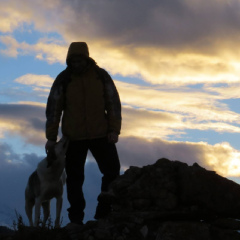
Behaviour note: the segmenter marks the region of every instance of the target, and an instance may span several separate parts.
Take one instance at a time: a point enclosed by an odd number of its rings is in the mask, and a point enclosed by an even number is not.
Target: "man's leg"
[[[67,195],[70,206],[68,209],[69,214],[68,214],[70,221],[76,223],[81,224],[83,220],[84,216],[85,201],[82,189],[83,184],[84,180],[84,167],[86,159],[88,148],[88,144],[86,139],[82,141],[70,141],[68,149],[66,155],[66,168],[67,178],[66,182],[67,186]]]
[[[95,139],[90,141],[90,143],[89,148],[93,155],[96,160],[100,170],[103,175],[102,180],[101,191],[104,192],[108,191],[108,188],[110,184],[120,173],[120,164],[117,151],[115,144],[109,143],[107,138],[101,138],[99,139]],[[106,202],[102,202],[100,198],[98,198],[99,203],[98,204],[95,217],[96,219],[104,217],[111,211],[111,206],[110,204]]]

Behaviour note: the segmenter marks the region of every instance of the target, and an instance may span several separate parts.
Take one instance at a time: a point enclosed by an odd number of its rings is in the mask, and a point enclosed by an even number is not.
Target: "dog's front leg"
[[[56,228],[60,227],[60,219],[62,207],[63,198],[61,197],[63,196],[59,197],[56,199],[56,215],[55,226]]]
[[[34,227],[37,227],[39,224],[40,216],[41,204],[41,200],[40,198],[36,198],[35,201],[35,214]]]
[[[34,200],[30,200],[26,198],[25,203],[25,209],[27,216],[29,220],[29,223],[32,228],[33,225],[32,215],[32,211],[34,204]]]
[[[42,202],[43,212],[44,213],[43,226],[45,226],[50,214],[50,200],[48,201]]]

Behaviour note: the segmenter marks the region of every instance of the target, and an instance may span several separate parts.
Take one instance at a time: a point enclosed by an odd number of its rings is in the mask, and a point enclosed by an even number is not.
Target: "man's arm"
[[[117,140],[119,133],[120,135],[122,117],[121,116],[121,104],[118,92],[114,83],[110,75],[103,69],[99,69],[100,73],[104,86],[104,94],[106,107],[108,122],[108,126],[109,138],[113,138]],[[113,142],[115,141],[114,139]]]
[[[63,75],[64,74],[60,73],[54,82],[51,89],[48,99],[46,109],[46,119],[47,117],[46,126],[46,138],[51,141],[55,141],[56,143],[58,133],[59,125],[62,113],[64,106],[64,99],[62,79]]]

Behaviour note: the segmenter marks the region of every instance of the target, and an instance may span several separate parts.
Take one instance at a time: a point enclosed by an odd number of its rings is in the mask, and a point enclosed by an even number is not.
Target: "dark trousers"
[[[86,160],[88,150],[90,150],[97,163],[100,170],[103,175],[102,180],[101,191],[107,191],[110,183],[119,175],[120,171],[120,164],[115,144],[109,143],[107,137],[103,138],[88,140],[70,141],[68,149],[66,155],[66,164],[67,182],[66,180],[67,188],[67,194],[68,200],[70,204],[70,208],[68,208],[70,222],[80,222],[83,220],[84,216],[85,201],[82,189],[83,184],[84,180],[84,168]]]

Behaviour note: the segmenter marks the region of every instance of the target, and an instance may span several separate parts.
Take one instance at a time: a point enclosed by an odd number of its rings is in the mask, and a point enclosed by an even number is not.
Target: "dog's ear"
[[[52,147],[48,150],[47,157],[47,168],[51,167],[51,166],[53,163],[57,158],[55,151],[54,145],[53,147]]]

